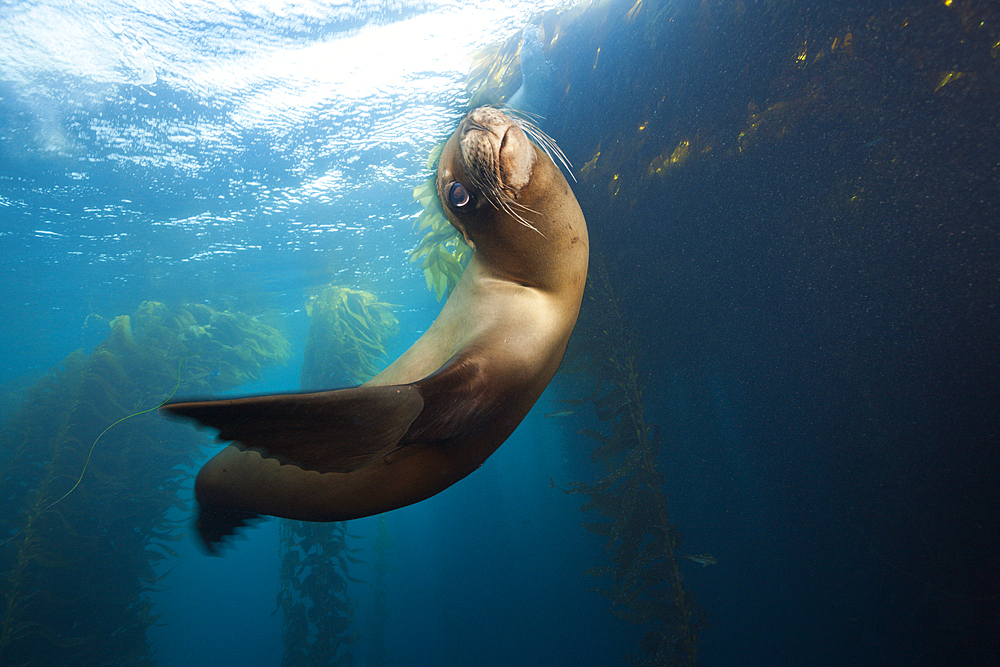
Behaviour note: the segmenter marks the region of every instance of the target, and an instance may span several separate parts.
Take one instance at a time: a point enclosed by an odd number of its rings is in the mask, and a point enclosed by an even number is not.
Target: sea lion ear
[[[459,230],[460,231],[466,243],[470,248],[475,253],[476,247],[474,241],[470,237],[466,231],[465,232],[464,227]]]
[[[519,126],[515,125],[507,131],[502,149],[499,154],[499,166],[503,185],[519,195],[521,190],[529,184],[537,161],[536,151],[526,133]]]
[[[449,215],[448,218],[451,223],[462,236],[467,245],[474,251],[476,250],[475,244],[469,235],[463,223],[455,215]]]

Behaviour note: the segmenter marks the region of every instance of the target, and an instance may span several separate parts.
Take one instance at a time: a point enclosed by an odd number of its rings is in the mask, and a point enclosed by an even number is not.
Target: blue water
[[[577,23],[543,20],[558,85],[545,125],[575,164],[575,189],[589,222],[595,266],[607,267],[638,355],[647,419],[664,433],[658,461],[671,520],[683,534],[679,575],[708,620],[697,644],[702,665],[996,665],[1000,627],[997,550],[1000,340],[996,85],[1000,15],[986,5],[646,2],[587,5]],[[426,157],[465,113],[470,53],[518,32],[559,3],[191,3],[25,2],[0,5],[0,332],[2,393],[33,383],[75,350],[89,352],[107,336],[109,321],[147,301],[199,303],[257,314],[291,341],[291,358],[236,393],[297,390],[308,324],[304,301],[329,282],[373,292],[394,305],[401,324],[386,361],[400,355],[429,325],[441,307],[407,254],[419,240],[412,190],[427,177]],[[561,375],[512,437],[478,472],[426,502],[389,513],[388,617],[376,620],[372,586],[351,584],[360,641],[351,648],[355,665],[376,665],[364,629],[384,622],[388,665],[613,665],[639,653],[644,631],[612,614],[587,569],[608,564],[605,540],[581,529],[583,498],[560,490],[599,474],[580,429],[600,427],[586,406],[556,418],[578,386]],[[278,521],[266,521],[218,559],[204,554],[187,528],[174,556],[155,565],[165,589],[150,595],[160,620],[146,634],[161,667],[282,664]],[[365,559],[378,532],[375,516],[348,524]],[[6,537],[19,525],[19,507],[4,510]],[[702,568],[686,554],[711,554],[719,563]],[[194,472],[186,469],[181,496],[190,501]],[[371,582],[371,565],[359,565],[352,575]],[[668,162],[686,139],[691,157]],[[220,448],[205,435],[204,458]]]

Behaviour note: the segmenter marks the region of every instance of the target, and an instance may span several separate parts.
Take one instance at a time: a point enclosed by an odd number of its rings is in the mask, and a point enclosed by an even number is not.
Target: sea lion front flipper
[[[219,545],[226,544],[230,536],[236,535],[237,531],[258,522],[264,518],[256,512],[227,508],[210,504],[199,503],[196,527],[203,546],[211,555],[219,555]]]
[[[405,434],[425,405],[420,392],[414,385],[372,386],[311,393],[274,395],[222,400],[169,404],[160,409],[166,413],[195,420],[203,425],[219,429],[218,440],[235,442],[242,449],[253,449],[266,458],[275,458],[282,463],[320,472],[352,472],[398,449]]]

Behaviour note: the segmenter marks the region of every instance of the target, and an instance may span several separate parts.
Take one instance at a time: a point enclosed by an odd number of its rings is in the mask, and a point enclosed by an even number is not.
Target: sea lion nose
[[[461,134],[464,136],[472,131],[479,131],[485,133],[490,133],[491,129],[472,118],[472,112],[463,119],[461,126]]]
[[[499,138],[502,136],[503,132],[512,122],[510,118],[500,110],[492,107],[485,106],[474,109],[468,113],[462,122],[462,134],[474,130],[493,134]]]

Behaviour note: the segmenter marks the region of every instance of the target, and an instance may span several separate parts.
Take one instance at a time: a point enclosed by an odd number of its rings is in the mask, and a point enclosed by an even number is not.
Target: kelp
[[[472,57],[472,63],[466,84],[471,97],[469,107],[474,108],[483,105],[502,105],[518,90],[522,82],[520,62],[520,53],[525,29],[532,28],[536,29],[546,57],[550,55],[555,44],[565,36],[567,30],[585,14],[599,9],[595,6],[610,4],[606,2],[580,3],[573,7],[558,8],[539,13],[529,19],[524,28],[512,34],[506,40],[486,45],[475,52]],[[559,89],[568,88],[568,83],[563,76]]]
[[[362,583],[350,574],[351,565],[363,562],[354,555],[360,549],[349,546],[348,539],[357,539],[347,533],[345,522],[323,523],[283,521],[279,546],[281,587],[276,604],[283,614],[284,666],[288,667],[329,666],[349,667],[355,660],[349,647],[358,641],[359,632],[353,627],[356,605],[348,590],[349,583]],[[301,376],[302,389],[313,390],[362,383],[377,373],[385,357],[386,344],[399,330],[391,305],[379,301],[375,295],[341,286],[329,285],[310,298],[306,306],[310,321]]]
[[[521,36],[520,31],[507,40],[486,45],[475,52],[472,57],[472,63],[467,80],[467,88],[471,95],[469,109],[488,104],[500,104],[511,96],[519,87],[521,78],[520,57]]]
[[[177,525],[167,514],[179,505],[177,490],[187,475],[177,467],[192,466],[203,438],[149,413],[115,423],[125,417],[157,406],[177,387],[186,394],[231,388],[287,358],[287,343],[278,332],[241,313],[219,312],[200,304],[172,308],[147,300],[133,314],[113,318],[108,338],[89,354],[78,349],[31,387],[21,408],[4,426],[2,440],[0,535],[6,540],[0,547],[0,663],[7,665],[153,665],[145,631],[158,620],[149,595],[162,579],[153,566],[176,555],[168,543],[179,538]]]
[[[374,578],[371,584],[373,590],[372,623],[368,631],[368,657],[367,664],[376,667],[389,664],[385,646],[386,622],[388,615],[388,588],[386,578],[389,572],[389,563],[395,544],[390,533],[385,515],[379,515],[377,525],[377,531],[372,549],[374,557],[373,566]]]
[[[386,342],[398,332],[398,321],[392,312],[393,305],[381,302],[371,293],[340,286],[328,285],[307,301],[306,310],[311,320],[305,349],[301,384],[303,389],[319,389],[360,384],[375,375],[386,354]]]
[[[591,287],[563,371],[575,361],[588,371],[587,403],[591,403],[603,430],[583,429],[579,434],[595,444],[590,457],[603,468],[603,477],[590,483],[576,482],[567,492],[589,497],[582,509],[597,514],[600,520],[583,522],[585,529],[604,538],[611,563],[588,571],[606,581],[597,591],[609,600],[614,615],[645,627],[639,655],[628,658],[635,665],[688,667],[695,665],[698,633],[705,620],[682,582],[675,553],[681,536],[669,520],[662,476],[657,467],[657,454],[661,444],[658,430],[646,421],[638,362],[608,277],[602,273]],[[607,100],[616,98],[605,94],[594,100],[578,100],[577,70],[599,71],[601,48],[595,45],[593,62],[566,51],[574,40],[561,39],[585,13],[590,25],[588,33],[606,37],[626,24],[670,19],[658,3],[630,3],[600,2],[583,9],[545,12],[529,22],[540,29],[546,56],[552,59],[561,78],[562,97],[587,110],[599,105],[601,118],[606,118]],[[634,160],[648,138],[645,124],[636,122],[637,134],[616,138],[602,150],[603,127],[585,134],[598,140],[580,171],[580,180],[590,186],[605,181],[594,196],[614,199],[625,181],[618,176],[630,169],[636,171],[639,182],[683,165],[715,144],[708,138],[680,136],[655,151],[645,163]],[[517,59],[521,33],[478,52],[469,81],[474,105],[505,100],[519,86]],[[601,224],[610,208],[584,207],[590,225]],[[548,120],[554,138],[581,133],[578,127],[566,132],[558,130],[559,117]],[[646,39],[655,41],[658,35],[650,28]],[[634,97],[631,91],[621,93],[622,100]]]
[[[348,573],[351,564],[363,562],[351,554],[360,550],[347,545],[346,522],[326,523],[283,521],[281,525],[279,554],[281,563],[280,578],[282,585],[277,602],[284,616],[283,635],[285,650],[282,664],[287,667],[326,666],[348,667],[355,660],[348,648],[358,641],[359,635],[352,630],[357,602],[348,595],[348,583],[359,582]]]
[[[575,482],[567,492],[589,497],[581,510],[596,513],[602,520],[582,522],[585,529],[603,538],[612,563],[587,571],[608,582],[596,591],[611,602],[611,612],[623,620],[643,626],[642,655],[628,657],[631,665],[686,667],[696,665],[697,637],[705,619],[684,585],[678,567],[676,552],[680,544],[680,534],[668,517],[666,497],[662,489],[664,479],[657,466],[657,455],[662,443],[658,429],[645,419],[640,367],[606,272],[599,271],[588,292],[585,315],[577,329],[575,346],[586,351],[576,355],[576,363],[588,369],[597,387],[589,399],[604,430],[583,429],[579,434],[596,443],[591,458],[605,470],[602,477],[590,483]]]
[[[426,181],[414,189],[414,198],[424,208],[413,226],[418,233],[427,230],[415,249],[410,254],[409,259],[411,263],[421,262],[427,284],[439,301],[453,290],[471,257],[471,250],[462,237],[446,217],[437,192],[436,183],[436,175],[432,174]],[[444,143],[436,146],[430,153],[427,164],[428,171],[435,171]]]

